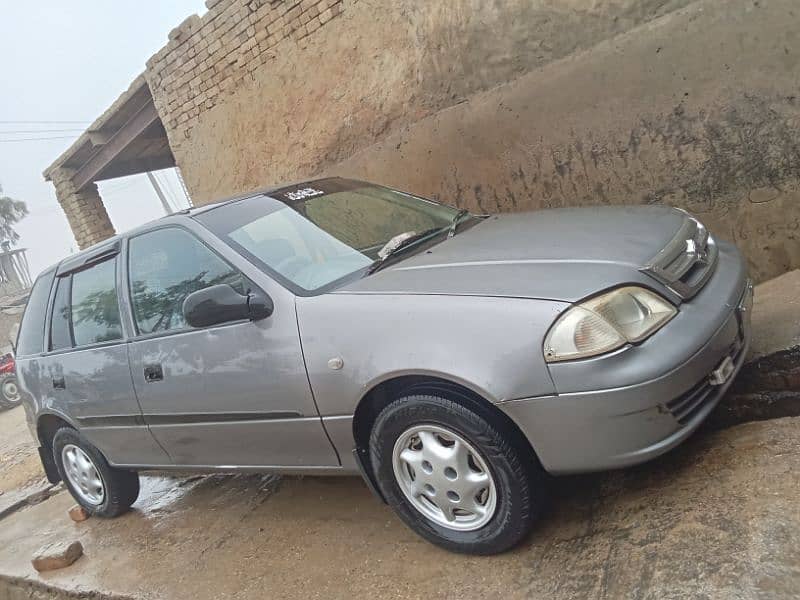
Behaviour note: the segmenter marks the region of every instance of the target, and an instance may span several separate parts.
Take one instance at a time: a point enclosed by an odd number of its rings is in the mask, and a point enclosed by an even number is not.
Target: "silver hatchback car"
[[[624,206],[563,209],[492,216],[472,214],[402,192],[363,182],[332,178],[263,191],[171,215],[73,255],[41,274],[34,284],[19,332],[17,366],[25,410],[49,479],[64,481],[77,501],[92,514],[115,517],[137,499],[139,470],[264,471],[315,474],[357,474],[421,536],[452,551],[486,554],[503,551],[521,540],[540,516],[550,475],[626,467],[661,455],[688,437],[712,410],[742,364],[748,345],[752,289],[742,257],[733,245],[712,238],[701,223],[683,211],[663,206]]]

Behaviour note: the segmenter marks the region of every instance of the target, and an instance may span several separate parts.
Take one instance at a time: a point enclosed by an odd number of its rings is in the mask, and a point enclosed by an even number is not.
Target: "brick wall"
[[[283,40],[290,39],[299,43],[343,12],[343,0],[206,0],[207,11],[202,17],[192,15],[170,32],[168,43],[147,62],[146,78],[152,91],[159,115],[168,115],[164,124],[172,137],[185,138],[190,134],[194,119],[204,111],[214,107],[226,93],[233,92],[257,68],[275,58],[274,48]]]
[[[55,187],[58,200],[63,209],[80,249],[86,248],[94,244],[113,236],[115,232],[99,193],[97,186],[93,183],[86,186],[81,190],[77,190],[72,180],[75,171],[63,168],[53,170],[51,174],[52,181]]]

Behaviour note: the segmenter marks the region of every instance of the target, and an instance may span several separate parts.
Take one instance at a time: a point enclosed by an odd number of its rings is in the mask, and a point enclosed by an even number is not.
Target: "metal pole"
[[[160,186],[155,178],[151,172],[147,172],[146,174],[161,203],[164,210],[165,214],[170,214],[174,212],[172,208],[167,201]]]
[[[182,175],[180,168],[176,166],[174,169],[184,194],[187,202],[190,207],[194,206],[190,196],[189,192]]]

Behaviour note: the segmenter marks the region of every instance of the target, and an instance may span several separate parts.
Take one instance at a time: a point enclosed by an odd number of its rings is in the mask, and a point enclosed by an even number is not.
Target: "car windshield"
[[[377,260],[386,256],[385,248],[396,247],[420,237],[447,232],[458,210],[385,187],[344,179],[329,179],[289,187],[230,203],[200,214],[196,218],[227,243],[254,262],[264,267],[289,288],[300,293],[312,293],[333,287],[341,280],[365,270]]]

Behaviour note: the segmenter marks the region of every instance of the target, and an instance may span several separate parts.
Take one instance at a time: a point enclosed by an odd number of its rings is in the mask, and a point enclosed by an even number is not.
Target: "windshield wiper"
[[[465,209],[460,209],[453,218],[449,227],[447,237],[450,238],[456,234],[458,226],[466,217],[471,216],[469,211]]]
[[[425,240],[431,237],[443,229],[438,227],[429,229],[404,239],[395,246],[388,250],[382,257],[375,260],[367,270],[366,274],[372,274],[384,265],[387,260]],[[387,244],[391,242],[390,240]]]

